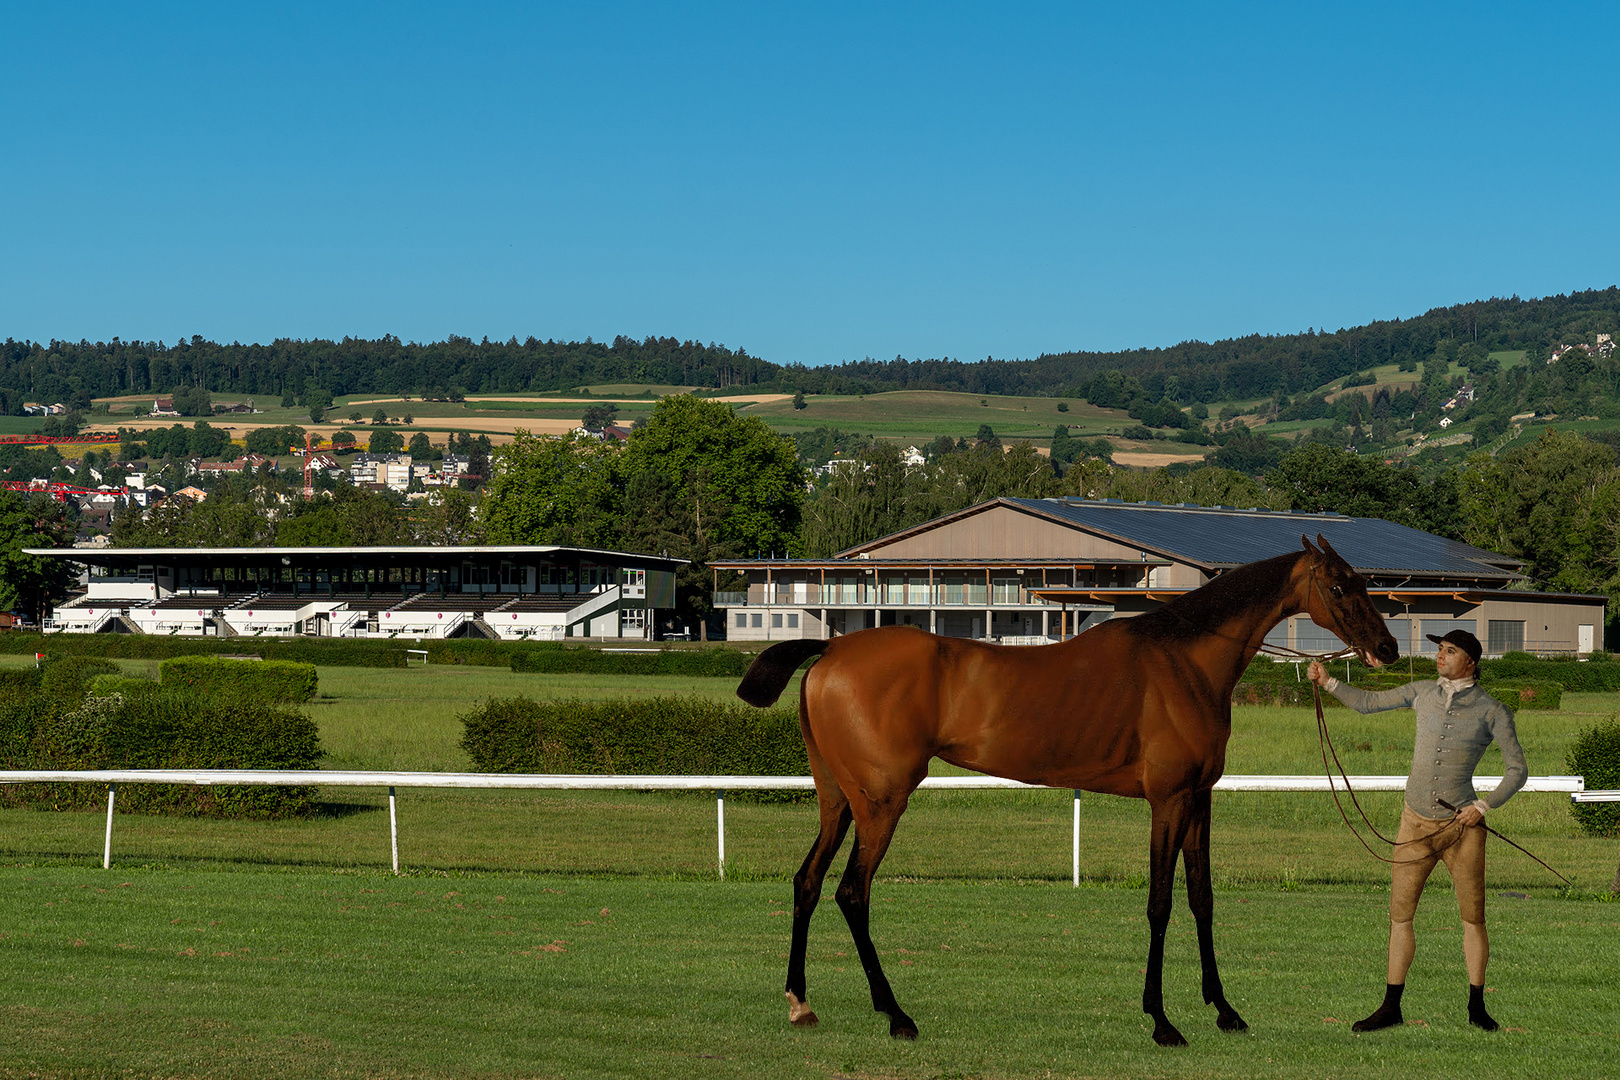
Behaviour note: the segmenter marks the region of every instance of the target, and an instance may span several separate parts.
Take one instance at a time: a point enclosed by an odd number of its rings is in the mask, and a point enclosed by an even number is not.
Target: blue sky
[[[665,335],[724,343],[779,362],[825,363],[875,356],[1013,357],[1350,325],[1493,295],[1533,296],[1616,284],[1620,178],[1613,8],[1482,5],[592,5],[7,5],[0,13],[6,60],[0,74],[0,335],[22,339],[269,340],[276,337],[561,338]]]

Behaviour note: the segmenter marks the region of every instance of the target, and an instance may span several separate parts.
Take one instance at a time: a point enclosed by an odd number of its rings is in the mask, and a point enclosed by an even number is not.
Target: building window
[[[787,616],[787,628],[799,628],[799,619],[800,617],[798,613],[789,613]]]
[[[783,615],[780,613],[772,613],[771,618],[771,626],[774,628],[783,628]]]
[[[747,613],[740,612],[735,614],[735,624],[736,628],[746,628],[747,624]]]
[[[761,613],[752,613],[752,628],[762,628],[763,625]]]
[[[1525,638],[1525,620],[1488,620],[1488,638],[1486,649],[1488,654],[1499,655],[1511,651],[1523,651]]]
[[[992,603],[997,604],[1017,604],[1019,600],[1019,582],[1017,578],[1001,578],[992,580]]]

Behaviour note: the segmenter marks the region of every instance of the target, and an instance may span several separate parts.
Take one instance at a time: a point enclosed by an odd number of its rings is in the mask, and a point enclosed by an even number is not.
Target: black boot
[[[1501,1026],[1489,1014],[1486,1010],[1483,999],[1484,986],[1471,985],[1470,990],[1468,1010],[1470,1023],[1486,1031],[1496,1031]]]
[[[1351,1030],[1356,1033],[1370,1032],[1404,1024],[1400,1003],[1405,984],[1386,984],[1386,998],[1378,1009],[1366,1018],[1353,1024]]]

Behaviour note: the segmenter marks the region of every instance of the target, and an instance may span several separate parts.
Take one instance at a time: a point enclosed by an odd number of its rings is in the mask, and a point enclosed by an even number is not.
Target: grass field
[[[812,1032],[789,1028],[781,995],[790,877],[815,831],[813,805],[727,801],[727,880],[716,882],[713,796],[630,793],[399,791],[402,877],[389,874],[387,797],[377,789],[329,789],[319,818],[265,823],[119,815],[112,872],[99,869],[103,814],[0,811],[0,958],[0,1076],[753,1077],[1610,1076],[1620,1036],[1611,996],[1620,905],[1597,901],[1614,868],[1617,844],[1578,836],[1562,796],[1519,795],[1491,821],[1578,881],[1570,894],[1532,862],[1498,844],[1491,852],[1492,1008],[1507,1030],[1489,1037],[1466,1026],[1458,924],[1443,871],[1420,913],[1420,952],[1406,993],[1407,1029],[1355,1038],[1347,1023],[1373,1008],[1381,988],[1387,873],[1348,836],[1326,795],[1220,793],[1214,804],[1217,939],[1229,996],[1253,1027],[1249,1035],[1221,1036],[1200,1000],[1193,926],[1179,895],[1166,966],[1167,1007],[1193,1045],[1183,1052],[1156,1049],[1139,1006],[1145,935],[1147,806],[1139,801],[1085,795],[1081,813],[1083,889],[1069,887],[1069,792],[918,792],[899,830],[874,895],[874,932],[899,998],[923,1029],[917,1044],[895,1044],[875,1013],[830,890],[810,936],[810,999],[824,1023]],[[333,768],[465,769],[455,714],[486,696],[593,697],[672,692],[729,698],[734,679],[520,675],[498,669],[443,666],[387,672],[323,667],[315,715]],[[1321,769],[1308,709],[1238,708],[1227,771],[1305,773]],[[1410,715],[1333,712],[1328,716],[1351,773],[1403,773],[1411,756]],[[1581,727],[1614,712],[1614,695],[1565,694],[1563,711],[1518,715],[1533,773],[1561,773],[1563,749]],[[1393,823],[1400,795],[1370,793],[1362,802],[1381,824]],[[134,674],[155,662],[121,661]]]
[[[780,991],[788,918],[779,886],[543,878],[475,879],[121,870],[115,875],[61,868],[9,873],[0,940],[7,976],[0,998],[0,1076],[937,1077],[1606,1076],[1619,1042],[1609,983],[1592,960],[1611,953],[1620,906],[1528,900],[1496,905],[1491,1004],[1507,1030],[1488,1037],[1465,1025],[1455,916],[1436,903],[1420,913],[1421,950],[1407,992],[1407,1029],[1352,1037],[1347,1022],[1375,1004],[1382,951],[1382,899],[1374,895],[1241,892],[1221,896],[1219,936],[1229,996],[1252,1024],[1249,1035],[1220,1035],[1197,995],[1196,947],[1185,919],[1175,921],[1167,953],[1167,1006],[1193,1044],[1169,1053],[1153,1046],[1138,1006],[1144,940],[1141,891],[1043,886],[889,883],[876,901],[877,935],[898,994],[923,1031],[917,1043],[895,1043],[874,1013],[836,909],[826,904],[811,932],[810,998],[823,1020],[813,1031],[789,1028]]]

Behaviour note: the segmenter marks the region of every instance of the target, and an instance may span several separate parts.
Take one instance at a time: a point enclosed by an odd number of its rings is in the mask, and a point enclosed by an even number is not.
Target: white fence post
[[[717,824],[718,846],[718,876],[723,881],[725,874],[725,830],[724,817],[725,795],[724,789],[717,789]]]
[[[116,791],[116,784],[109,784],[108,790],[107,817],[105,834],[103,868],[110,869],[114,806]]]
[[[1077,888],[1080,883],[1080,826],[1081,790],[1076,788],[1073,792],[1072,856],[1072,862],[1073,886]]]
[[[388,794],[391,840],[392,866],[395,875],[399,875],[399,858],[395,786],[389,786]]]

